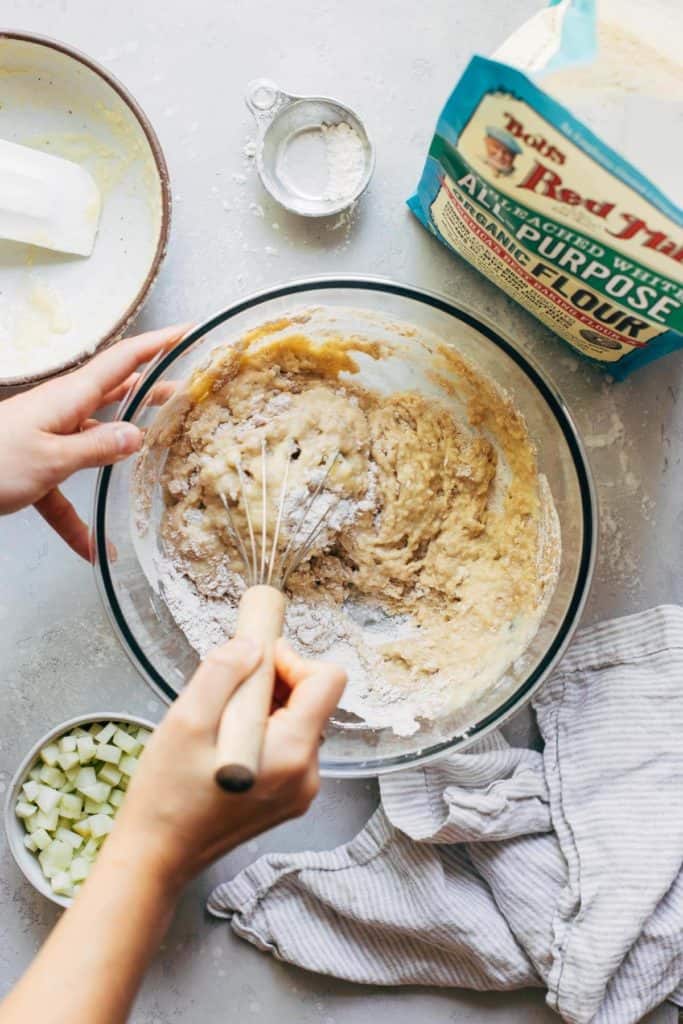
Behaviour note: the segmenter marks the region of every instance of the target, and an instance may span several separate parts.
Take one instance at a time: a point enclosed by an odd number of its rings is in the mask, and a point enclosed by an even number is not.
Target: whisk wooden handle
[[[282,631],[285,611],[285,598],[282,592],[268,585],[256,585],[248,589],[242,597],[239,608],[236,635],[260,641],[263,645],[263,658],[257,668],[236,690],[225,707],[220,724],[217,745],[217,765],[215,775],[216,782],[225,790],[236,793],[248,790],[253,784],[258,772],[264,732],[271,706],[275,674],[274,661],[275,644]]]

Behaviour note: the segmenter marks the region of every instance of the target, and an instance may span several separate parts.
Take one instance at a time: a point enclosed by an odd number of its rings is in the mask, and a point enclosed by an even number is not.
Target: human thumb
[[[63,479],[80,469],[107,465],[118,461],[139,450],[144,436],[139,428],[128,422],[113,422],[102,424],[76,434],[62,437],[62,449],[60,463]]]

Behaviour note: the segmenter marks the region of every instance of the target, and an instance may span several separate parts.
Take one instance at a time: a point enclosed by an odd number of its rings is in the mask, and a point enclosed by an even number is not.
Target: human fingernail
[[[115,429],[115,433],[117,450],[122,454],[129,454],[138,450],[142,443],[142,433],[137,427],[129,423],[119,423]]]

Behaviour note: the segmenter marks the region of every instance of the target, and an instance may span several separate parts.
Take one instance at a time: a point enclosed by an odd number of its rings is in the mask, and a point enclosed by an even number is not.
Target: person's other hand
[[[140,448],[143,434],[131,423],[102,423],[91,417],[99,410],[123,398],[137,377],[134,371],[162,351],[169,348],[186,333],[189,325],[179,325],[122,340],[77,370],[0,403],[0,514],[11,513],[32,504],[45,519],[77,554],[90,560],[89,529],[57,487],[78,469],[101,466],[122,460]]]
[[[336,665],[300,658],[282,639],[275,650],[279,707],[271,713],[265,734],[260,771],[252,790],[239,794],[226,793],[215,783],[216,743],[220,719],[228,698],[259,662],[261,654],[259,647],[237,638],[210,652],[154,733],[143,754],[106,846],[110,856],[120,856],[149,870],[176,889],[230,849],[285,820],[303,814],[319,789],[318,749],[326,721],[339,702],[346,680],[346,673]]]

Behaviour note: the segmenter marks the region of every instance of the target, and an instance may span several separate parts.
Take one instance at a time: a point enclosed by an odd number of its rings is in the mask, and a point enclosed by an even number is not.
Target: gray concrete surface
[[[493,317],[534,354],[561,389],[588,441],[603,508],[602,550],[586,621],[644,608],[659,601],[681,601],[681,471],[678,445],[683,439],[683,358],[673,357],[647,368],[625,385],[612,386],[573,359],[559,341],[463,263],[449,257],[410,217],[403,203],[416,181],[438,111],[471,51],[490,52],[535,5],[534,0],[491,0],[484,4],[431,0],[419,5],[402,0],[290,0],[265,6],[248,2],[121,0],[107,5],[86,0],[5,0],[0,17],[5,27],[35,31],[68,41],[105,63],[129,86],[155,123],[170,164],[175,202],[172,244],[160,280],[138,323],[140,328],[204,316],[250,290],[299,276],[335,271],[379,273],[445,292]],[[553,1021],[540,992],[493,995],[446,991],[369,989],[312,976],[274,961],[233,937],[227,925],[208,920],[202,902],[211,887],[266,850],[325,848],[352,837],[377,801],[374,784],[329,782],[305,819],[283,827],[229,857],[191,887],[147,979],[133,1015],[134,1024],[213,1024],[220,1021],[300,1022],[304,1024],[360,1024],[373,1019],[481,1024]],[[0,791],[29,744],[52,724],[79,712],[111,707],[159,717],[162,709],[123,655],[101,609],[90,569],[61,547],[32,510],[0,522]],[[292,91],[334,94],[362,112],[377,145],[377,170],[371,187],[351,224],[308,224],[282,212],[264,195],[243,148],[253,131],[241,97],[247,80],[265,73]],[[14,982],[54,923],[57,911],[31,891],[18,873],[0,835],[0,995]],[[79,507],[89,514],[93,477],[85,473],[66,488]],[[508,730],[518,743],[533,739],[531,718],[521,713]],[[649,1018],[659,1024],[673,1023],[677,1014],[668,1006]]]

